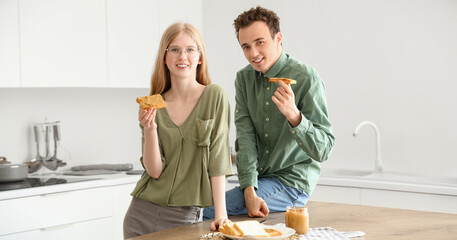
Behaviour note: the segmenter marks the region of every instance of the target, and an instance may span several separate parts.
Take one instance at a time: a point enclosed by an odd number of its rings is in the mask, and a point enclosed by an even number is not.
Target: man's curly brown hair
[[[255,7],[257,8],[252,8],[240,14],[234,21],[234,25],[236,32],[237,38],[239,38],[239,29],[250,26],[253,22],[258,21],[264,21],[268,26],[273,39],[276,33],[280,32],[280,23],[279,18],[276,13],[268,9],[266,9],[260,6]]]

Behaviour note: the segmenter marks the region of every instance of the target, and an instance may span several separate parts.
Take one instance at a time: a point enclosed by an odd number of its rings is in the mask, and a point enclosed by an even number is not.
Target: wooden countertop
[[[354,240],[361,240],[368,239],[372,240],[399,239],[406,239],[410,240],[427,239],[453,240],[457,239],[457,214],[448,214],[418,211],[387,208],[356,205],[316,202],[309,202],[307,206],[309,211],[310,221],[310,227],[331,227],[343,232],[348,231],[362,231],[366,233],[366,237],[350,238]],[[195,224],[182,226],[136,237],[130,240],[148,240],[157,239],[180,240],[198,240],[200,236],[211,232],[210,229],[210,220]],[[267,224],[271,224],[284,223],[284,212],[278,213],[270,213]],[[232,221],[247,220],[248,216],[229,216]],[[263,220],[259,218],[256,220]]]

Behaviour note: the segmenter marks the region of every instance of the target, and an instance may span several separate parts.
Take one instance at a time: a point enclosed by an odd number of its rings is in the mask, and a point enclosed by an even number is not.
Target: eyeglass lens
[[[197,55],[199,51],[197,48],[193,47],[187,47],[189,48],[185,48],[184,51],[188,57],[193,57],[197,56]],[[167,49],[167,52],[173,56],[176,57],[180,56],[181,53],[183,49],[176,47],[172,47]]]

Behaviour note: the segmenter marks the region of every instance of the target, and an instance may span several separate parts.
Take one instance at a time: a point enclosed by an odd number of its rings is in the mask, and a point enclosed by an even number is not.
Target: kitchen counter
[[[31,175],[29,177],[55,178],[74,179],[89,179],[84,181],[76,182],[72,182],[60,184],[45,186],[26,188],[14,190],[0,191],[0,201],[3,200],[11,199],[34,196],[48,194],[78,190],[92,188],[102,187],[113,186],[132,183],[136,183],[139,179],[141,175],[128,175],[123,172],[119,172],[121,173],[98,175],[84,176],[76,176],[56,174],[51,174],[39,176],[35,176]]]
[[[399,239],[434,239],[447,240],[456,239],[457,233],[457,214],[451,214],[437,213],[418,211],[368,206],[317,202],[308,202],[308,206],[310,217],[310,227],[331,227],[341,231],[362,231],[366,233],[366,237],[350,238],[354,240],[361,240],[368,239],[372,240]],[[202,235],[210,233],[210,226],[211,220],[207,220],[196,224],[182,226],[129,239],[132,240],[150,240],[154,239],[185,240],[189,239],[196,240]],[[271,224],[284,223],[284,212],[278,213],[270,213],[267,224]],[[237,221],[250,219],[246,216],[230,216],[231,221]]]

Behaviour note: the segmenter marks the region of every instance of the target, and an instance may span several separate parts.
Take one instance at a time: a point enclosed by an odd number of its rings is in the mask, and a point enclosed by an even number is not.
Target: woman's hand
[[[147,111],[146,109],[142,110],[139,116],[138,120],[139,120],[141,125],[143,126],[144,130],[156,129],[157,127],[157,126],[154,120],[155,118],[157,109],[151,107]]]
[[[214,231],[215,231],[221,226],[225,223],[231,222],[230,220],[224,217],[223,218],[215,219],[211,224],[211,230]]]
[[[157,179],[159,178],[162,172],[162,163],[159,146],[159,142],[157,132],[157,125],[154,120],[156,115],[156,109],[150,108],[150,109],[141,111],[138,118],[143,129],[144,133],[143,158],[143,163],[145,168],[147,172],[152,178]]]

